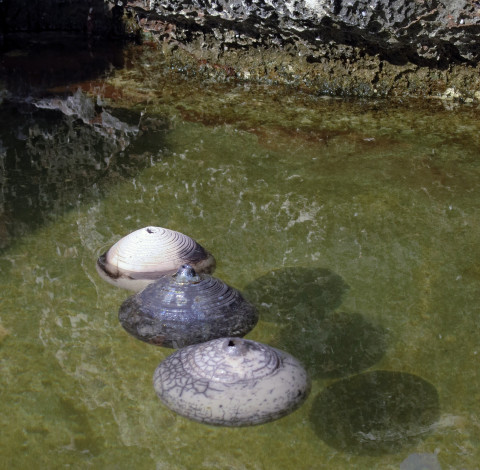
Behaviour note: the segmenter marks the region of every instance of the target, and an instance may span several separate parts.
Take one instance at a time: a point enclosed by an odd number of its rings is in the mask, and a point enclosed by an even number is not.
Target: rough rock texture
[[[197,0],[184,0],[180,2],[160,0],[144,1],[127,1],[128,6],[135,9],[139,15],[148,21],[166,21],[184,30],[184,38],[192,37],[198,32],[233,31],[232,45],[243,46],[247,41],[257,44],[287,44],[302,40],[318,47],[329,42],[361,47],[371,54],[378,54],[394,63],[413,63],[432,66],[454,62],[466,62],[477,63],[480,58],[480,2],[469,0],[417,0],[413,1],[397,0],[220,0],[213,1]]]
[[[293,84],[324,94],[350,96],[439,96],[449,99],[480,100],[480,0],[161,0],[45,0],[32,2],[27,0],[2,0],[0,4],[0,47],[5,44],[10,34],[20,32],[57,31],[80,32],[89,37],[119,36],[138,39],[141,30],[161,45],[161,53],[170,55],[179,67],[194,67],[217,79],[234,78]]]
[[[417,0],[413,1],[397,0],[184,0],[180,2],[165,0],[129,0],[124,7],[135,16],[142,28],[161,40],[169,52],[175,51],[175,58],[182,62],[190,61],[181,53],[188,52],[205,69],[209,70],[211,75],[252,79],[264,79],[305,86],[320,93],[362,96],[418,95],[457,98],[478,99],[480,87],[478,65],[480,57],[480,2],[471,0]]]

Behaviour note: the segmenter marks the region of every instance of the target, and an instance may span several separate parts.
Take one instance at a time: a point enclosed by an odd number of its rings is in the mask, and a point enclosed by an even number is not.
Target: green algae
[[[156,36],[148,37],[148,41],[158,53],[152,53],[150,66],[161,65],[166,58],[172,68],[185,71],[192,75],[201,75],[207,80],[226,82],[236,79],[251,83],[286,85],[298,87],[310,93],[323,96],[340,97],[405,99],[412,98],[454,100],[460,102],[478,102],[480,98],[479,65],[453,63],[448,66],[420,66],[410,62],[396,63],[354,45],[338,44],[324,44],[317,46],[297,41],[295,45],[287,44],[281,46],[277,44],[233,46],[223,38],[210,34],[206,34],[197,40],[179,39],[165,37],[162,43]]]
[[[1,464],[5,467],[156,469],[397,469],[409,453],[436,453],[443,469],[477,467],[479,426],[478,317],[479,200],[476,190],[480,181],[478,111],[475,107],[448,110],[436,105],[386,106],[384,102],[354,102],[321,99],[290,87],[265,87],[233,82],[221,83],[144,63],[117,70],[107,84],[122,91],[121,95],[101,97],[113,106],[141,110],[144,116],[166,124],[125,150],[128,158],[143,161],[136,172],[122,178],[113,176],[100,192],[32,231],[24,233],[2,253],[0,283],[2,291],[0,359],[3,383],[0,398],[7,412],[0,419]],[[167,410],[154,395],[151,376],[157,364],[172,351],[138,342],[123,331],[116,318],[119,305],[129,294],[102,282],[94,268],[96,257],[125,233],[152,223],[190,234],[217,257],[216,276],[244,291],[260,306],[261,320],[248,337],[292,352],[304,361],[313,379],[312,394],[303,407],[277,422],[244,429],[225,429],[193,423]],[[413,411],[424,412],[438,394],[438,413],[417,418],[392,419],[392,435],[388,435],[388,408],[367,407],[382,416],[384,434],[364,432],[370,417],[357,429],[380,440],[386,435],[395,445],[373,448],[355,437],[354,444],[337,446],[330,428],[325,431],[317,403],[327,392],[357,382],[348,376],[378,370],[415,378],[430,391],[425,398],[407,386],[403,393],[394,388],[394,403],[414,403]],[[336,429],[349,429],[349,420],[339,414]]]

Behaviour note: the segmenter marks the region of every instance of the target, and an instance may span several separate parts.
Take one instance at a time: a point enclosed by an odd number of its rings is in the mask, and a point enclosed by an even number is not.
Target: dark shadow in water
[[[340,380],[329,386],[315,398],[310,417],[314,429],[318,436],[330,446],[341,451],[364,455],[376,455],[400,452],[404,449],[415,444],[430,433],[440,414],[438,393],[433,385],[417,376],[407,373],[387,371],[373,371]]]
[[[303,362],[310,375],[325,378],[338,378],[357,373],[370,367],[379,361],[385,354],[388,344],[388,337],[385,328],[370,324],[360,313],[350,313],[336,312],[322,318],[312,317],[299,319],[282,330],[277,346],[285,349]]]
[[[8,42],[11,36],[23,32],[30,34],[43,31],[56,32],[74,32],[94,37],[104,37],[112,35],[115,31],[111,31],[116,26],[114,11],[116,7],[112,7],[111,3],[122,4],[122,2],[107,2],[103,0],[86,0],[82,1],[60,0],[1,0],[0,5],[0,41]]]
[[[349,288],[342,277],[325,268],[289,267],[273,270],[252,282],[243,291],[245,297],[251,301],[257,308],[262,321],[281,323],[303,323],[304,319],[317,318],[322,318],[327,312],[331,312],[341,304],[345,293]]]
[[[77,207],[94,198],[102,197],[106,188],[111,184],[127,180],[151,164],[151,157],[157,155],[170,125],[168,121],[159,116],[142,116],[140,112],[118,109],[111,109],[103,105],[95,98],[87,95],[78,90],[72,95],[59,95],[19,102],[6,100],[0,104],[0,251],[8,246],[10,241],[61,215],[67,210]]]
[[[101,77],[115,68],[120,68],[124,66],[123,43],[104,40],[94,41],[83,35],[63,33],[41,33],[34,34],[11,36],[8,45],[0,55],[0,87],[6,89],[10,95],[17,97],[43,96],[47,93],[65,89],[70,86]]]
[[[359,372],[378,362],[385,353],[388,344],[386,332],[382,327],[370,324],[360,313],[333,313],[333,310],[340,306],[349,287],[339,275],[325,268],[289,267],[272,271],[250,283],[244,291],[245,296],[259,309],[260,320],[279,323],[283,327],[273,346],[286,350],[303,362],[310,375],[325,378],[335,378]]]
[[[6,38],[0,58],[0,250],[5,249],[12,240],[91,198],[102,197],[102,187],[132,176],[150,163],[152,153],[157,154],[168,126],[167,121],[155,115],[149,119],[138,111],[107,109],[102,100],[114,92],[103,85],[102,77],[113,69],[124,66],[123,44],[105,40],[95,40],[91,35],[46,32],[35,34],[9,34]],[[89,6],[82,5],[79,9],[84,12],[86,22]],[[80,89],[94,91],[97,96],[86,95]]]

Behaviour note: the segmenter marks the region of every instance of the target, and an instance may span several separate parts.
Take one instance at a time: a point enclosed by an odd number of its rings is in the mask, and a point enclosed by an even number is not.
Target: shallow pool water
[[[0,368],[1,372],[0,463],[2,468],[203,469],[422,469],[477,469],[480,458],[480,324],[479,315],[480,129],[478,108],[354,102],[310,96],[297,90],[232,82],[221,85],[166,68],[149,72],[141,58],[101,79],[52,91],[45,97],[17,102],[11,95],[2,102],[0,239]],[[149,224],[185,232],[203,245],[217,257],[216,276],[243,291],[259,310],[260,322],[247,337],[290,352],[304,363],[312,379],[312,393],[300,409],[276,422],[245,428],[213,427],[192,422],[169,411],[156,397],[152,385],[153,370],[172,350],[147,345],[126,334],[117,320],[118,307],[129,294],[105,283],[96,275],[95,259],[124,234]]]

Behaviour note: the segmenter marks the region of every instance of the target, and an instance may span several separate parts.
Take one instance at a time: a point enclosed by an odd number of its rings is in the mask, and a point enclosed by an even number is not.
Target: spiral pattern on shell
[[[155,391],[164,404],[179,414],[196,421],[217,425],[232,426],[243,426],[259,424],[277,419],[293,411],[301,405],[308,395],[310,388],[310,381],[304,368],[295,358],[284,352],[260,343],[240,338],[220,338],[208,342],[186,347],[177,351],[162,362],[155,371],[153,380]]]
[[[254,327],[258,319],[256,308],[245,300],[240,292],[217,278],[204,274],[197,274],[191,266],[183,265],[175,275],[163,277],[123,302],[119,311],[119,320],[126,331],[142,341],[166,347],[176,348],[198,343],[225,336],[242,337]]]
[[[251,341],[235,341],[230,339],[229,341],[215,341],[201,348],[192,349],[189,354],[182,356],[185,360],[184,366],[195,379],[200,380],[205,379],[209,381],[228,383],[234,383],[247,380],[258,380],[273,373],[280,365],[279,357],[275,350],[262,344]]]
[[[215,268],[215,258],[192,238],[179,232],[161,227],[150,226],[135,231],[127,235],[114,244],[110,249],[98,258],[96,267],[98,272],[103,279],[116,286],[136,291],[143,289],[146,285],[163,276],[175,273],[181,265],[187,263],[191,265],[199,272],[212,273]]]

